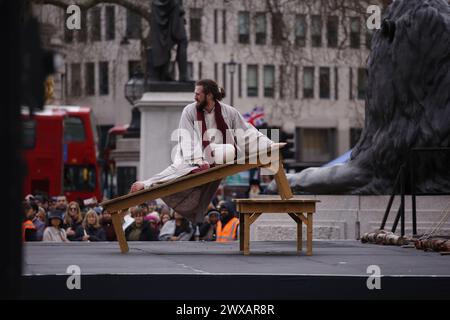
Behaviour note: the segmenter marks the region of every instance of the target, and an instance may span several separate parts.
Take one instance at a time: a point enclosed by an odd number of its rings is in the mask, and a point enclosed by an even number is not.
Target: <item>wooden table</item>
[[[299,254],[302,250],[302,223],[305,223],[307,228],[307,255],[312,256],[313,220],[313,215],[316,209],[316,204],[320,200],[306,200],[294,199],[284,200],[263,198],[265,199],[235,199],[237,210],[240,214],[239,238],[240,244],[240,251],[243,251],[245,256],[250,254],[250,227],[262,213],[288,213],[291,218],[297,223],[297,251]]]
[[[242,171],[246,171],[254,168],[263,167],[270,169],[265,161],[260,161],[259,157],[253,158],[248,157],[244,163],[235,163],[219,165],[204,171],[184,176],[143,190],[118,197],[114,199],[103,202],[100,205],[112,215],[112,220],[121,251],[123,254],[129,251],[128,245],[122,228],[123,218],[128,208],[138,205],[147,201],[153,200],[167,196],[199,186],[214,181],[220,180],[228,176],[233,175]],[[276,156],[275,160],[278,161],[278,171],[273,173],[281,199],[288,199],[293,197],[282,163],[282,158],[279,150],[284,147],[287,143],[277,143],[272,145],[271,152]],[[247,161],[249,158],[257,161]]]

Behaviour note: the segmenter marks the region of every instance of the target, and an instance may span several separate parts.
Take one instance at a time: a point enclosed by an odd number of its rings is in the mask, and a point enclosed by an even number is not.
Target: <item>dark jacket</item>
[[[98,228],[89,227],[85,229],[87,235],[89,235],[89,241],[97,242],[98,241],[105,241],[106,239],[105,231],[104,231],[102,227]]]
[[[146,221],[144,221],[139,239],[139,241],[157,241],[158,239],[154,231],[151,227],[150,223]],[[132,224],[125,229],[125,236],[127,240],[128,240],[130,232],[136,228],[136,224],[134,221]]]
[[[68,240],[73,241],[82,241],[82,239],[84,235],[84,229],[81,223],[78,223],[74,222],[70,225],[66,226],[66,232],[69,227],[76,232],[74,236],[67,236]]]
[[[199,228],[200,236],[200,240],[209,241],[215,241],[216,239],[216,225],[206,222],[207,223],[203,223]]]
[[[108,241],[117,241],[117,238],[114,227],[112,223],[112,221],[102,221],[101,224],[105,234],[105,240]]]

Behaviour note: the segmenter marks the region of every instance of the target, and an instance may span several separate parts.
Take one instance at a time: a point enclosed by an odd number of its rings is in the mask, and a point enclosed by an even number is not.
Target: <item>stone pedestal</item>
[[[176,144],[176,141],[171,141],[171,134],[178,128],[181,115],[183,108],[194,101],[194,86],[189,91],[181,92],[154,91],[145,93],[142,98],[136,105],[141,110],[140,159],[139,180],[144,180],[149,178],[163,170],[172,163],[171,156],[172,150]],[[164,88],[157,88],[162,90]]]

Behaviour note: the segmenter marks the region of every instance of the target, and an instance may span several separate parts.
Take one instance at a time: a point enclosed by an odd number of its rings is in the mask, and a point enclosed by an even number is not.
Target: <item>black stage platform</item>
[[[22,289],[23,299],[136,299],[171,300],[224,299],[228,300],[253,299],[404,299],[450,299],[450,256],[443,256],[434,252],[425,252],[410,248],[362,244],[357,241],[313,241],[314,256],[295,255],[296,242],[262,242],[256,241],[251,243],[251,256],[244,256],[238,252],[238,243],[227,244],[204,242],[131,242],[129,254],[121,254],[117,243],[70,243],[66,244],[30,243],[25,245]],[[81,271],[81,290],[69,290],[66,285],[69,275],[66,271],[69,265],[78,265]],[[368,275],[367,268],[371,265],[379,266],[381,273],[381,289],[369,290],[367,286]]]

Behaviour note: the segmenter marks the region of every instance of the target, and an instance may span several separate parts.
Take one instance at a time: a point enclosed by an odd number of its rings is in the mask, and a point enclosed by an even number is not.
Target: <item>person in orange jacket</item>
[[[220,219],[217,223],[216,230],[216,242],[226,242],[233,241],[238,239],[238,235],[239,219],[235,216],[236,212],[234,204],[232,201],[226,201],[220,207]]]
[[[22,202],[22,207],[24,216],[24,220],[22,224],[22,240],[23,242],[28,241],[37,241],[36,236],[36,228],[33,222],[33,220],[35,213],[33,209],[30,204],[26,201]]]

